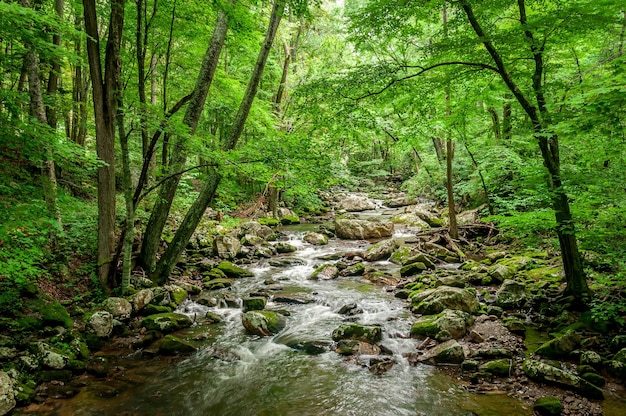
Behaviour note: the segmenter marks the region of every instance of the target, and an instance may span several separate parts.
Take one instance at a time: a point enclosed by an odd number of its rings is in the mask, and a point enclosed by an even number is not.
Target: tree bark
[[[47,92],[48,96],[52,99],[53,103],[46,108],[46,115],[48,124],[52,129],[56,129],[58,121],[56,109],[56,98],[59,82],[61,78],[61,70],[60,59],[53,59],[51,65],[51,69],[49,73]],[[62,21],[64,14],[64,0],[55,0],[55,11],[59,20]],[[53,45],[60,47],[61,43],[61,36],[58,32],[53,35]]]
[[[212,82],[226,36],[228,19],[226,13],[219,12],[215,28],[203,60],[202,66],[189,104],[186,111],[183,122],[190,128],[189,134],[194,134],[205,103],[208,92]],[[138,261],[140,265],[150,272],[154,270],[160,240],[181,175],[176,175],[164,183],[161,187],[146,228]],[[177,137],[172,153],[169,172],[175,172],[182,171],[187,159],[186,143],[183,137]]]
[[[282,100],[286,90],[287,80],[289,68],[290,58],[290,48],[288,44],[283,39],[283,47],[285,56],[283,65],[281,78],[279,87],[276,94],[274,105],[274,110],[275,114],[279,116],[281,112],[281,106]]]
[[[532,86],[535,97],[536,107],[531,101],[519,88],[508,71],[501,56],[484,32],[467,0],[461,0],[461,4],[473,29],[487,50],[498,69],[500,75],[506,85],[525,111],[531,121],[541,152],[544,164],[548,172],[548,186],[557,224],[556,230],[559,241],[567,285],[564,293],[574,297],[574,307],[585,307],[589,294],[588,288],[577,243],[574,224],[569,205],[568,199],[561,180],[558,137],[551,129],[551,120],[547,108],[543,88],[543,48],[538,46],[526,22],[526,12],[524,0],[518,0],[518,7],[520,14],[520,21],[531,50],[535,68],[532,78]]]
[[[105,290],[109,292],[116,286],[112,275],[114,270],[112,262],[115,248],[115,154],[114,149],[117,106],[117,95],[119,94],[121,70],[120,48],[124,19],[125,0],[112,0],[105,57],[105,71],[103,75],[102,71],[95,0],[83,0],[85,29],[88,36],[87,43],[88,59],[92,84],[92,90],[96,131],[96,148],[98,157],[106,165],[98,167],[98,242],[97,265],[98,279]]]
[[[184,218],[172,241],[162,256],[151,279],[159,284],[166,281],[175,265],[177,260],[187,244],[201,219],[206,209],[213,199],[221,179],[217,169],[211,168],[208,179],[204,184],[198,197]],[[265,38],[252,74],[249,80],[246,91],[240,105],[232,127],[222,146],[225,151],[234,149],[243,131],[244,125],[255,97],[271,48],[274,39],[284,12],[286,0],[275,0],[273,4],[272,13]]]

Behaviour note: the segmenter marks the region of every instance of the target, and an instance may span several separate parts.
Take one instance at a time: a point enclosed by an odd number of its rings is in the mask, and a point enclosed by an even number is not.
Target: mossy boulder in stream
[[[193,344],[185,340],[170,334],[169,334],[164,337],[159,345],[159,353],[166,355],[171,355],[186,354],[195,352],[197,349]]]
[[[339,270],[337,266],[332,264],[323,264],[314,270],[314,272],[309,276],[308,280],[329,280],[337,278],[339,275]]]
[[[433,364],[461,364],[465,359],[465,354],[462,346],[455,340],[450,340],[443,343],[439,344],[427,351],[425,355],[418,358],[418,361]]]
[[[568,358],[573,351],[579,346],[581,340],[581,336],[573,331],[568,331],[563,335],[549,341],[540,346],[535,352],[536,354],[553,359],[557,359]]]
[[[148,316],[141,321],[141,326],[146,328],[148,330],[155,330],[164,333],[170,333],[192,326],[192,321],[188,316],[177,313],[162,313]]]
[[[309,232],[304,236],[303,240],[308,243],[314,245],[327,245],[329,240],[327,236],[323,234],[315,232]]]
[[[580,377],[574,374],[539,361],[529,359],[523,362],[523,369],[526,375],[531,379],[538,382],[545,382],[554,384],[564,388],[574,390],[591,399],[604,399],[602,390],[598,387],[592,384]]]
[[[440,286],[440,287],[416,293],[411,296],[411,308],[413,312],[425,315],[429,315],[441,313],[444,309],[452,309],[474,314],[479,310],[479,305],[474,292],[470,290],[446,286]]]
[[[101,307],[104,310],[110,313],[115,319],[122,320],[128,319],[131,317],[133,309],[132,304],[127,300],[123,298],[115,297],[109,297],[102,302]]]
[[[372,261],[385,260],[389,258],[398,246],[398,244],[396,240],[392,238],[378,242],[367,249],[364,256],[365,260]]]
[[[381,340],[382,338],[382,328],[377,325],[365,325],[354,323],[343,323],[332,332],[332,340],[337,341],[347,339],[357,340],[373,344]]]
[[[380,238],[387,238],[392,236],[394,231],[394,224],[390,222],[384,222],[373,220],[343,219],[337,219],[335,222],[335,231],[338,238],[358,240]]]
[[[234,263],[227,261],[223,261],[218,264],[217,268],[223,272],[227,277],[232,278],[236,278],[253,277],[254,273],[246,269],[236,265]]]
[[[268,336],[276,334],[286,327],[286,318],[274,311],[260,310],[256,310],[254,311],[248,311],[242,315],[242,322],[244,327],[252,334],[262,336]]]
[[[473,318],[470,314],[457,310],[448,309],[437,315],[420,317],[411,328],[411,337],[430,337],[440,341],[445,341],[451,339],[459,339],[465,336],[468,325],[473,324]]]
[[[502,284],[496,293],[495,300],[496,305],[504,309],[511,309],[523,307],[526,303],[528,299],[528,295],[524,284],[515,280],[507,279]]]

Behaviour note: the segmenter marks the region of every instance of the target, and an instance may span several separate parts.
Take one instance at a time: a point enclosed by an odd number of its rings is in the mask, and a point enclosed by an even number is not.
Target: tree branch
[[[431,70],[444,66],[456,65],[478,67],[478,68],[491,70],[500,73],[499,68],[487,64],[474,62],[453,61],[449,62],[444,62],[435,64],[427,67],[419,66],[415,66],[405,65],[398,68],[416,68],[420,69],[418,72],[399,78],[394,79],[390,81],[382,88],[376,91],[367,93],[358,97],[343,97],[356,101],[372,96],[381,94],[395,84],[421,75]]]

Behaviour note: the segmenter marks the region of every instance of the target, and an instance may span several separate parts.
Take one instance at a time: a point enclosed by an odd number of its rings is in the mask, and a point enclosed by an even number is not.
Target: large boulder
[[[514,280],[507,279],[502,284],[496,293],[495,300],[496,305],[504,309],[511,309],[523,307],[526,303],[528,299],[528,295],[524,284]]]
[[[87,323],[89,328],[99,337],[104,338],[110,336],[113,330],[113,316],[110,312],[104,311],[97,311],[90,317]]]
[[[445,221],[435,212],[431,211],[428,206],[422,205],[416,205],[411,207],[408,211],[415,215],[431,227],[441,227],[445,225]]]
[[[328,243],[328,237],[325,235],[320,233],[314,232],[309,232],[303,237],[304,241],[310,244],[315,245],[327,245]]]
[[[163,339],[159,345],[159,353],[166,355],[175,355],[191,353],[195,352],[198,348],[190,342],[170,334],[167,334]]]
[[[488,269],[488,273],[495,281],[502,282],[507,279],[511,279],[515,274],[526,267],[533,262],[532,258],[524,256],[514,256],[516,257],[504,258],[499,260]]]
[[[151,303],[154,297],[154,290],[151,288],[147,288],[138,291],[128,298],[135,312],[138,312],[145,308],[145,306]]]
[[[411,337],[430,337],[440,341],[445,341],[451,339],[459,339],[465,336],[468,326],[472,324],[474,320],[470,314],[457,310],[446,309],[441,314],[430,316],[424,316],[417,320],[411,328]]]
[[[332,332],[332,340],[337,341],[348,339],[361,341],[372,344],[376,343],[382,339],[382,328],[377,325],[365,325],[354,323],[343,323]]]
[[[358,212],[368,210],[375,209],[376,207],[375,203],[366,196],[359,195],[355,195],[351,194],[343,198],[342,199],[340,204],[342,208],[349,212]]]
[[[251,271],[242,267],[236,265],[228,261],[221,261],[217,267],[220,270],[229,278],[236,278],[253,277],[254,273]]]
[[[246,236],[255,236],[260,238],[265,241],[269,236],[273,234],[273,230],[269,226],[260,224],[257,222],[252,221],[241,224],[239,228],[238,235],[239,238],[242,238]]]
[[[551,359],[559,359],[568,358],[573,351],[579,346],[581,340],[581,336],[573,331],[569,330],[564,334],[541,345],[534,353]]]
[[[468,313],[475,314],[479,308],[479,304],[474,293],[470,290],[446,286],[439,287],[421,292],[411,297],[412,312],[425,315],[429,315],[441,313],[444,309],[451,309],[463,311]]]
[[[0,370],[0,416],[8,414],[16,405],[16,401],[15,399],[16,393],[14,389],[14,385],[13,381],[6,372]]]
[[[241,245],[240,240],[232,236],[226,235],[219,235],[214,238],[213,244],[213,249],[217,256],[224,259],[233,259],[237,257],[241,250]]]
[[[286,318],[274,311],[260,310],[255,310],[253,311],[248,311],[242,315],[242,322],[244,327],[252,334],[262,336],[268,336],[276,334],[286,327]]]
[[[335,222],[335,231],[338,238],[360,240],[364,239],[387,238],[392,236],[394,231],[394,226],[392,222],[385,222],[373,220],[343,219],[337,219]]]
[[[523,369],[526,375],[531,379],[538,382],[545,382],[554,384],[567,389],[571,389],[579,392],[583,395],[592,399],[603,399],[604,397],[601,389],[578,376],[574,374],[561,369],[536,360],[529,359],[524,361],[523,365]]]
[[[177,313],[162,313],[148,316],[141,321],[141,326],[146,328],[148,330],[155,330],[166,334],[190,327],[192,323],[191,319],[185,315]]]
[[[375,244],[368,248],[364,256],[365,260],[370,261],[385,260],[389,258],[399,245],[396,240],[392,238],[392,239],[383,240]]]
[[[102,302],[101,307],[104,310],[110,313],[115,319],[122,320],[129,319],[131,316],[133,308],[131,303],[127,300],[123,298],[115,297],[109,297]]]
[[[433,364],[461,364],[465,359],[465,354],[462,346],[455,340],[450,340],[437,345],[426,352],[424,356],[418,358],[418,361]]]
[[[337,278],[339,275],[339,270],[337,266],[332,264],[323,264],[314,270],[314,272],[309,276],[309,280],[329,280]]]

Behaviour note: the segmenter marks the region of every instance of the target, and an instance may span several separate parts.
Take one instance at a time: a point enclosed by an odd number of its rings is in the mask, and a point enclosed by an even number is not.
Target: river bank
[[[137,292],[127,299],[115,298],[75,320],[72,330],[55,329],[68,350],[41,346],[39,369],[52,379],[39,383],[30,398],[39,403],[16,409],[15,414],[81,414],[85,415],[132,414],[424,414],[502,414],[505,409],[515,409],[515,414],[532,414],[535,400],[545,396],[556,396],[564,414],[610,415],[623,404],[623,389],[613,356],[622,339],[594,331],[557,296],[562,285],[557,258],[544,251],[512,252],[493,226],[482,223],[470,212],[460,241],[447,241],[443,218],[431,204],[417,204],[397,194],[383,200],[361,195],[338,194],[332,197],[331,213],[308,224],[270,229],[259,222],[246,222],[237,230],[216,236],[211,243],[203,234],[196,237],[170,286],[155,288],[138,274],[134,279]],[[260,309],[285,322],[281,329],[246,324],[245,317]],[[380,337],[334,335],[338,328],[346,324],[379,329]],[[558,348],[544,348],[542,354],[530,355],[551,338],[557,339]],[[289,223],[297,222],[292,213],[285,213]],[[20,362],[27,355],[15,353]]]

